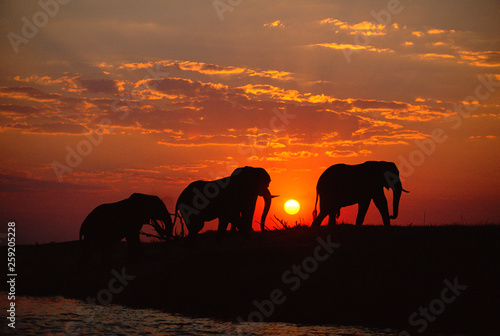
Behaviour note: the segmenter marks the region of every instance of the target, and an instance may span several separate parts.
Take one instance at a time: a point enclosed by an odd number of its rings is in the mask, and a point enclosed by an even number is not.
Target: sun
[[[287,213],[291,215],[297,214],[299,212],[300,208],[300,207],[299,203],[295,200],[291,199],[292,200],[289,200],[285,203],[284,208],[286,212]]]

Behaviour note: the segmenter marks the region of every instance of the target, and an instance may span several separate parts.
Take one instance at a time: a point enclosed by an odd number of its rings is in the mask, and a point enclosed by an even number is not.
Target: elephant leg
[[[84,240],[80,242],[82,243],[81,244],[80,255],[78,261],[78,266],[80,270],[85,270],[87,262],[88,256],[90,253],[89,242]]]
[[[358,203],[358,213],[356,219],[356,224],[357,226],[361,226],[363,224],[371,199],[367,199],[369,200],[364,200]]]
[[[336,217],[337,219],[340,211],[339,209],[335,209],[335,210],[329,213],[329,218],[328,225],[331,226],[335,226],[337,224],[336,221]]]
[[[229,220],[225,218],[219,218],[218,227],[218,232],[221,233],[225,232],[226,231],[229,224]],[[234,226],[234,223],[231,225]]]
[[[109,267],[111,264],[111,242],[107,242],[109,243],[102,243],[101,246],[101,266],[105,267]]]
[[[324,219],[328,214],[328,213],[320,211],[319,215],[315,218],[311,225],[311,227],[316,226],[320,226]]]
[[[204,221],[200,219],[192,219],[188,222],[186,222],[186,227],[187,227],[189,232],[188,234],[193,236],[198,234],[202,229],[204,226]]]
[[[229,220],[223,217],[221,218],[219,218],[217,236],[217,241],[221,241],[227,229],[229,222]],[[234,224],[231,225],[234,226]]]
[[[239,220],[238,230],[246,237],[248,237],[250,233],[253,229],[252,224],[255,211],[257,196],[245,201],[242,208],[241,213],[241,217],[238,215],[232,216]]]
[[[383,189],[381,189],[373,198],[374,202],[380,213],[382,217],[383,222],[385,226],[390,226],[390,220],[388,208],[387,200],[384,194]]]
[[[128,261],[129,261],[136,257],[141,253],[140,235],[137,231],[137,233],[127,235],[126,239],[127,243],[127,257]]]
[[[237,214],[239,215],[234,216],[229,222],[231,223],[231,232],[241,231],[241,215]]]

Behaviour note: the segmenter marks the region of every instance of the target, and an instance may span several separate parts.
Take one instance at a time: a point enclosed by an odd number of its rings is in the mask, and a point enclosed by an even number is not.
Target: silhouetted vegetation
[[[294,228],[303,227],[309,227],[310,225],[305,224],[303,218],[300,218],[299,221],[295,221],[295,224],[293,225],[288,224],[288,222],[282,219],[280,219],[276,216],[274,216],[274,220],[272,217],[271,220],[273,223],[273,230],[286,230]],[[267,231],[268,230],[270,228],[266,227]]]

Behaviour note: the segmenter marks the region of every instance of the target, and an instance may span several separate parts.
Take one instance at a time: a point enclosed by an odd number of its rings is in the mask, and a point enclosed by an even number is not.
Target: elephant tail
[[[315,207],[313,213],[313,220],[317,218],[317,206],[319,194],[317,191],[316,196]]]
[[[86,219],[82,224],[79,231],[79,241],[82,241],[85,234],[86,221]]]

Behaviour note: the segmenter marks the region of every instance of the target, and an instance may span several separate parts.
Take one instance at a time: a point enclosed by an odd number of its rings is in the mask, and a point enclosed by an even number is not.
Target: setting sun
[[[300,209],[300,207],[299,203],[295,200],[289,200],[285,203],[284,208],[285,210],[288,214],[293,215],[298,213]]]

